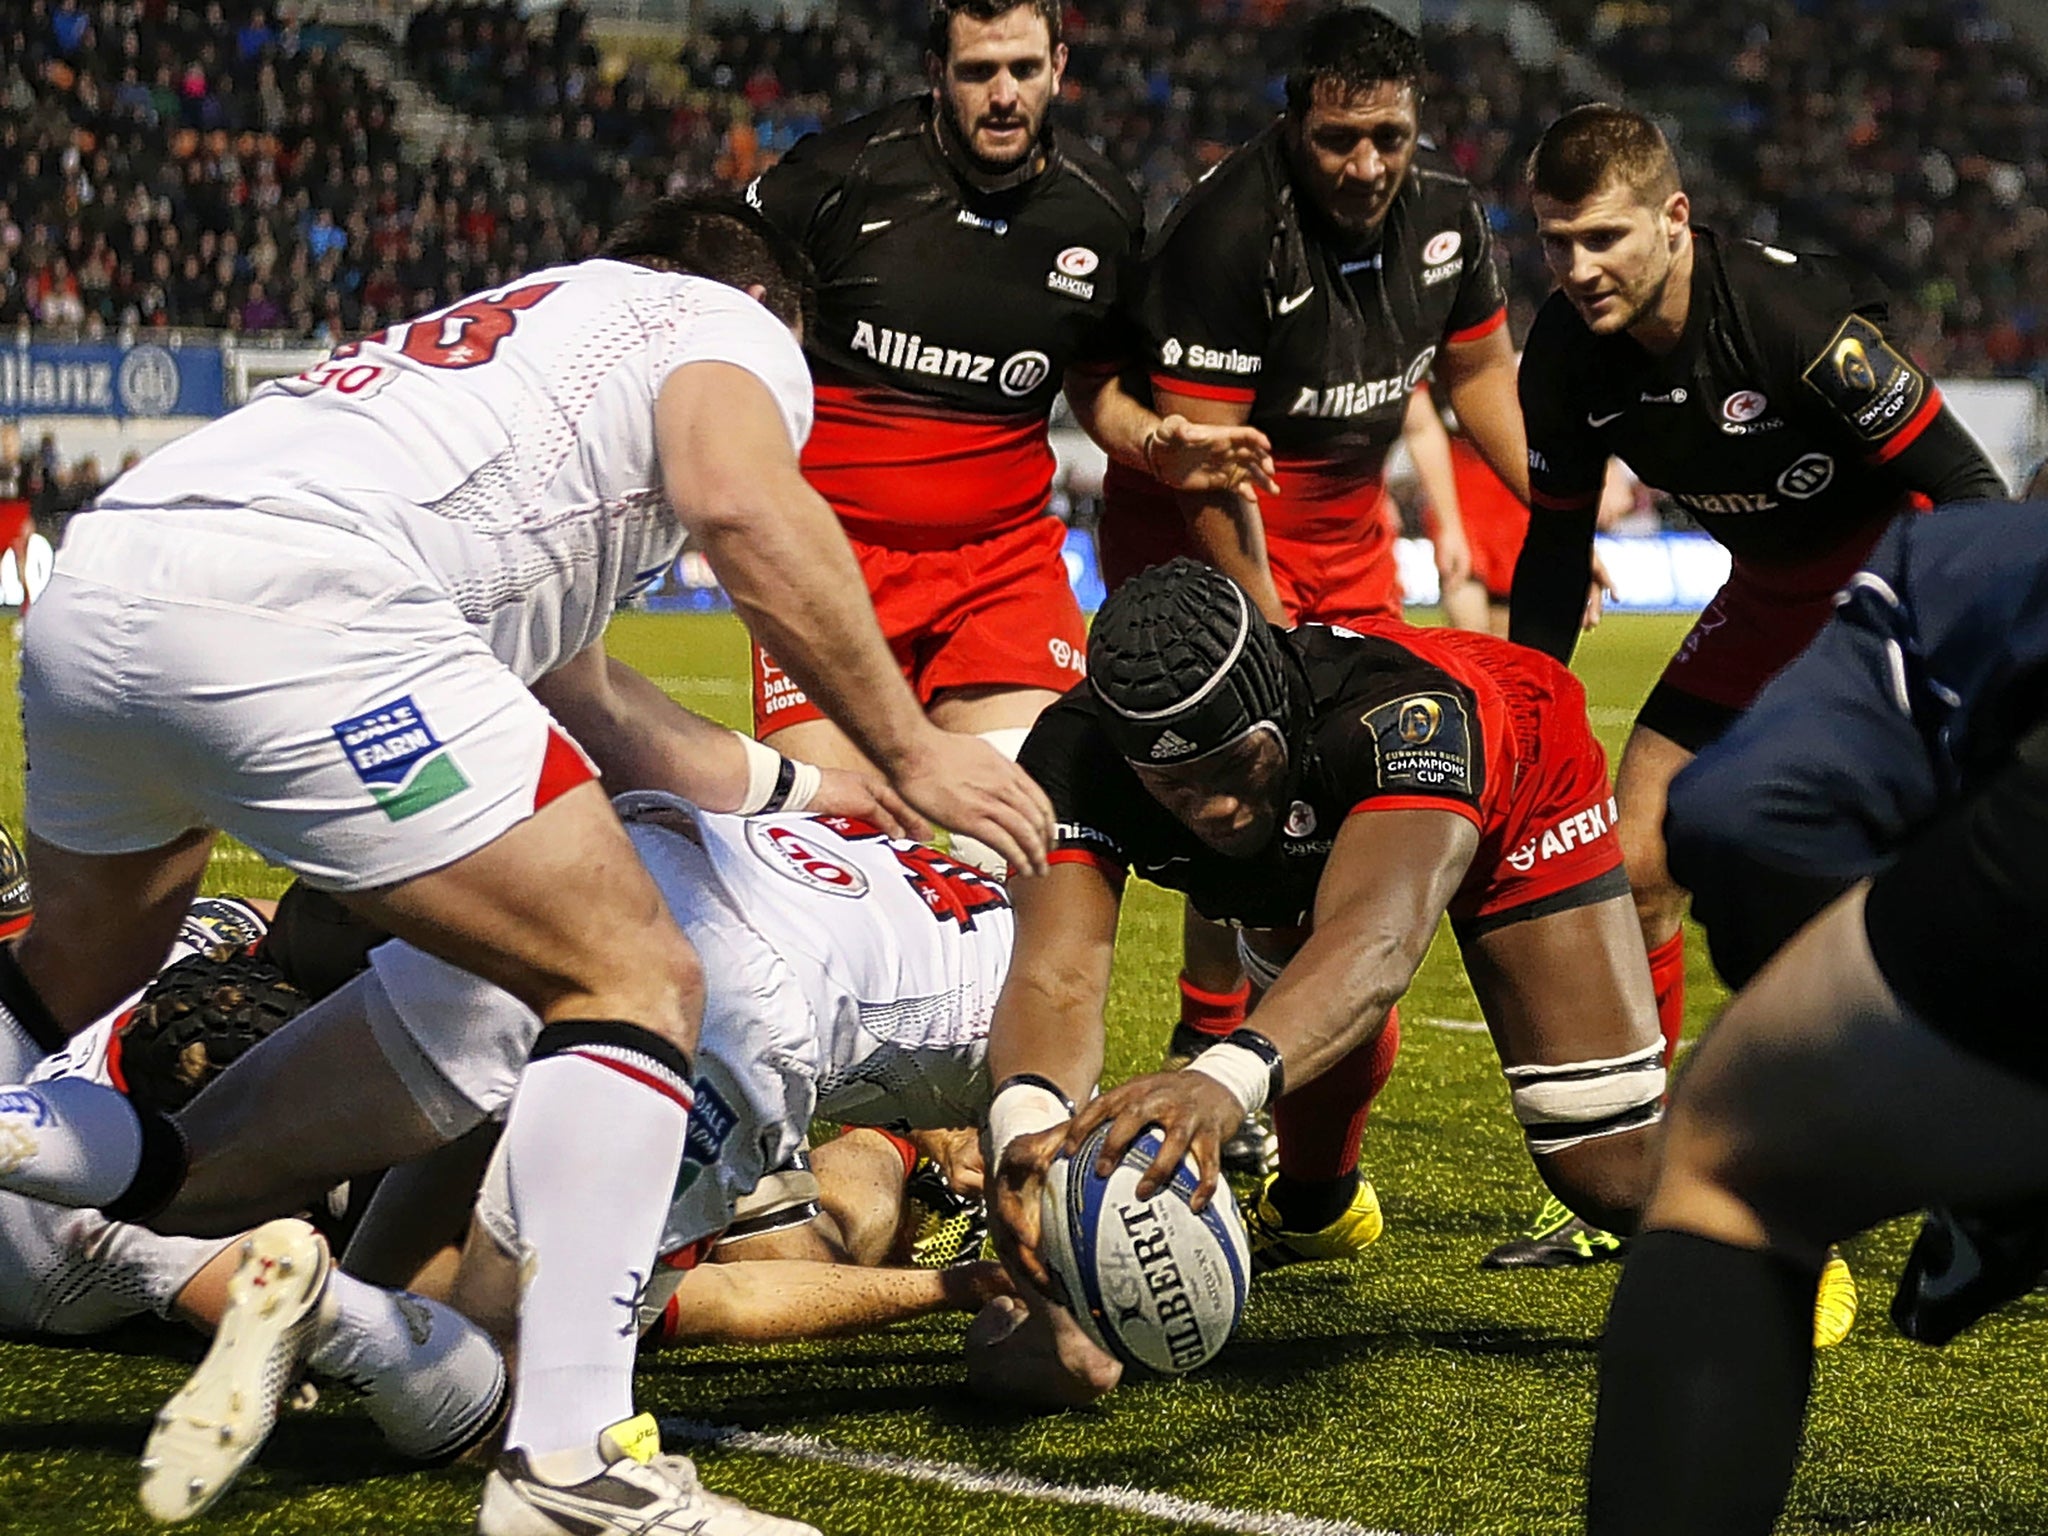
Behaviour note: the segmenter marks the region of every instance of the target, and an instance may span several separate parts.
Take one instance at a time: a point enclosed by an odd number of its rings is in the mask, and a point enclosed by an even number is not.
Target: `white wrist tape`
[[[739,815],[757,814],[766,807],[775,790],[784,760],[783,755],[741,732],[733,733],[747,752],[748,780],[745,792],[736,810]]]
[[[779,810],[787,812],[800,812],[809,808],[822,783],[822,772],[817,766],[798,760],[791,760],[794,773],[790,788]]]
[[[1185,1069],[1207,1076],[1221,1085],[1238,1099],[1248,1117],[1265,1106],[1271,1090],[1273,1067],[1265,1058],[1249,1048],[1226,1041],[1210,1046],[1194,1058]]]
[[[1066,1123],[1071,1117],[1070,1111],[1058,1095],[1034,1083],[1012,1083],[997,1094],[989,1106],[988,1125],[991,1170],[999,1167],[1007,1145],[1022,1136],[1037,1133]]]

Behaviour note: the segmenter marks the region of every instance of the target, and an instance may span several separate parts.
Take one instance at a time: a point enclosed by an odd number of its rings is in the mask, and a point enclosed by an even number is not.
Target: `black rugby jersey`
[[[1540,311],[1523,352],[1519,390],[1528,433],[1532,504],[1540,511],[1587,511],[1596,505],[1610,454],[1692,513],[1739,560],[1784,566],[1816,559],[1876,530],[1918,491],[1938,502],[2005,495],[1998,473],[1960,428],[1928,436],[1944,414],[1940,390],[1886,338],[1887,299],[1871,278],[1837,258],[1792,253],[1695,229],[1690,305],[1681,341],[1670,355],[1654,357],[1628,335],[1594,336],[1562,293],[1554,293]],[[1943,450],[1901,459],[1922,440]]]
[[[1186,395],[1249,403],[1251,424],[1268,434],[1281,461],[1322,461],[1372,475],[1401,430],[1407,397],[1426,376],[1441,345],[1481,337],[1505,322],[1505,303],[1484,211],[1468,182],[1439,168],[1432,153],[1419,153],[1379,230],[1363,241],[1332,226],[1290,180],[1283,120],[1233,153],[1179,203],[1147,260],[1137,310],[1154,385]]]
[[[817,321],[804,340],[817,385],[816,425],[803,459],[808,477],[861,536],[887,543],[908,524],[985,535],[1045,511],[1054,463],[1044,429],[1069,367],[1120,367],[1129,346],[1116,315],[1142,242],[1142,209],[1123,175],[1087,145],[1047,130],[1045,168],[990,191],[977,186],[926,97],[913,99],[804,139],[748,188],[747,199],[801,244],[818,272]]]
[[[1278,636],[1306,679],[1313,717],[1303,776],[1268,848],[1251,858],[1225,856],[1201,841],[1148,793],[1097,722],[1107,708],[1084,682],[1042,713],[1017,759],[1052,800],[1059,828],[1052,861],[1095,860],[1185,893],[1196,910],[1209,919],[1256,927],[1288,928],[1308,923],[1324,867],[1343,819],[1359,808],[1443,808],[1480,823],[1488,773],[1486,702],[1473,687],[1387,635],[1357,635],[1308,624]]]

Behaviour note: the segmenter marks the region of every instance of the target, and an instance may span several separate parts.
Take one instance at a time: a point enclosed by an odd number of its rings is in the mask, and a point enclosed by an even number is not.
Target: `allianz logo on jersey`
[[[1363,415],[1405,400],[1427,375],[1437,350],[1432,345],[1416,356],[1403,375],[1362,381],[1351,381],[1320,389],[1310,386],[1302,386],[1287,413],[1292,416],[1327,419]]]
[[[1003,394],[1014,398],[1026,396],[1039,387],[1051,373],[1051,361],[1045,353],[1035,350],[1018,351],[998,365],[992,356],[926,342],[922,336],[857,321],[849,350],[869,357],[883,366],[927,377],[956,379],[974,383],[994,382]]]

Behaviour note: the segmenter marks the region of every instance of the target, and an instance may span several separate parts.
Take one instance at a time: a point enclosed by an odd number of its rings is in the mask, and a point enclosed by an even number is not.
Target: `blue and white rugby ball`
[[[1057,1159],[1048,1172],[1042,1195],[1042,1251],[1071,1311],[1090,1338],[1126,1363],[1166,1374],[1182,1374],[1206,1363],[1221,1349],[1244,1312],[1250,1273],[1248,1240],[1228,1184],[1220,1185],[1208,1208],[1198,1215],[1188,1205],[1200,1177],[1192,1159],[1185,1159],[1170,1185],[1147,1200],[1137,1196],[1137,1185],[1162,1146],[1160,1130],[1148,1126],[1105,1180],[1094,1169],[1110,1124],[1104,1123],[1071,1158]]]

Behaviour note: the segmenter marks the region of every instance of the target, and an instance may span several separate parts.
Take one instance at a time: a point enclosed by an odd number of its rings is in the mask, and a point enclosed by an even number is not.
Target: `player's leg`
[[[1996,1205],[2037,1193],[2048,1180],[2048,1063],[2027,1076],[1960,1048],[1901,1005],[1873,957],[1862,892],[1851,893],[1807,927],[1734,1003],[1704,1041],[1676,1091],[1658,1187],[1613,1303],[1602,1349],[1602,1394],[1593,1454],[1588,1528],[1596,1536],[1739,1536],[1771,1530],[1789,1485],[1810,1376],[1812,1290],[1829,1244],[1888,1217],[1936,1202]],[[1992,1008],[1974,1028],[2011,1027],[2015,1015]],[[1966,984],[1956,1000],[1977,1013],[1983,1001]]]
[[[821,716],[816,719],[780,726],[760,738],[764,745],[794,760],[851,771],[873,772],[872,765],[837,725]]]
[[[1684,1023],[1684,953],[1682,925],[1688,898],[1669,873],[1663,829],[1670,783],[1693,759],[1696,750],[1682,745],[1646,720],[1664,718],[1646,707],[1644,720],[1639,718],[1625,745],[1615,778],[1615,797],[1619,812],[1618,836],[1630,884],[1642,945],[1648,955],[1660,1028],[1668,1051],[1674,1050]],[[1662,684],[1651,698],[1684,707],[1685,700],[1672,700]]]
[[[1616,894],[1582,905],[1468,926],[1460,934],[1467,970],[1510,1081],[1515,1111],[1542,1179],[1571,1210],[1602,1228],[1633,1231],[1654,1171],[1655,1133],[1665,1081],[1654,1003],[1628,896]]]
[[[1469,576],[1455,585],[1448,587],[1441,593],[1441,603],[1446,619],[1454,628],[1491,633],[1491,603],[1484,583],[1476,576]]]
[[[1057,701],[1059,694],[1050,688],[990,684],[946,687],[935,692],[927,711],[934,724],[949,731],[978,736],[1015,762],[1034,723],[1045,708]],[[949,839],[949,852],[957,861],[1000,878],[1007,874],[1006,861],[991,848],[976,839],[953,832]]]

